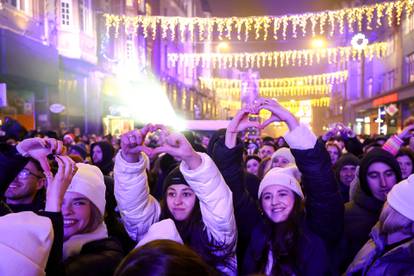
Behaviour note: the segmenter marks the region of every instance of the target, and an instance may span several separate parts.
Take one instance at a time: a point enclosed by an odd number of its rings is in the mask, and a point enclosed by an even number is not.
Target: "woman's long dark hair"
[[[271,249],[273,257],[272,275],[289,275],[298,274],[297,267],[298,269],[298,248],[299,242],[298,242],[301,231],[300,222],[303,215],[303,211],[304,209],[302,199],[296,193],[294,205],[286,221],[275,223],[264,213],[265,226],[265,230],[268,237],[268,241],[267,245],[263,251],[260,261],[260,268],[262,272],[265,272],[269,251]]]
[[[210,240],[207,233],[206,228],[203,222],[198,198],[197,197],[193,208],[188,218],[183,221],[177,221],[171,213],[165,201],[166,194],[164,194],[164,199],[161,200],[161,215],[160,219],[165,219],[169,218],[173,220],[184,243],[194,250],[196,252],[210,265],[214,267],[225,267],[236,272],[236,266],[233,262],[234,254],[233,249],[235,245],[235,241],[229,244],[225,242],[219,242],[212,239]]]

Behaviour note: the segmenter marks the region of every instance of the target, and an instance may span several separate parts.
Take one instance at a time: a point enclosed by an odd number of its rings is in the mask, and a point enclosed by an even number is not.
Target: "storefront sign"
[[[390,104],[389,106],[385,107],[385,108],[386,114],[387,112],[390,116],[394,116],[398,111],[398,109],[396,105],[394,104]]]
[[[57,114],[63,112],[65,110],[65,106],[61,104],[57,103],[50,105],[49,110],[53,113]]]
[[[398,100],[398,93],[394,93],[389,95],[375,99],[372,103],[373,107],[377,107],[383,105],[395,102],[399,101]]]

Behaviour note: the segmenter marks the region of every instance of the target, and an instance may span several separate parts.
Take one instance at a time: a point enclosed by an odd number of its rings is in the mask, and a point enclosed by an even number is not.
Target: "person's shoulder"
[[[106,251],[110,251],[119,252],[120,254],[124,254],[121,244],[116,238],[110,238],[112,237],[93,241],[87,243],[82,247],[81,254],[84,253],[88,254],[93,253],[98,253]]]

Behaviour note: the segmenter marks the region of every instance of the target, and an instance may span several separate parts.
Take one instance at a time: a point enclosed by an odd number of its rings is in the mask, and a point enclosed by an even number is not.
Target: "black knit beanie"
[[[397,183],[401,181],[402,177],[400,167],[397,161],[394,156],[390,153],[386,151],[381,148],[375,148],[365,155],[365,156],[361,161],[360,165],[359,176],[360,184],[361,188],[367,195],[372,196],[372,193],[367,182],[367,175],[368,169],[370,165],[376,162],[381,162],[386,164],[392,168],[396,176]]]
[[[360,165],[360,159],[359,159],[354,155],[350,153],[345,153],[347,154],[343,154],[334,165],[333,168],[333,170],[337,179],[339,180],[339,177],[340,171],[344,166],[351,165],[356,166]]]
[[[172,170],[166,177],[164,180],[163,185],[163,196],[169,187],[172,185],[181,184],[189,186],[187,182],[182,174],[179,169],[179,166],[178,166]]]

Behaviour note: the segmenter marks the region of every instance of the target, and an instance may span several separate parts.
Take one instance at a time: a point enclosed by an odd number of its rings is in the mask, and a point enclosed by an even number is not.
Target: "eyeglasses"
[[[33,173],[29,170],[25,168],[21,170],[18,175],[18,178],[23,179],[27,179],[30,175],[34,176],[38,178],[42,178],[42,176],[37,175]]]

